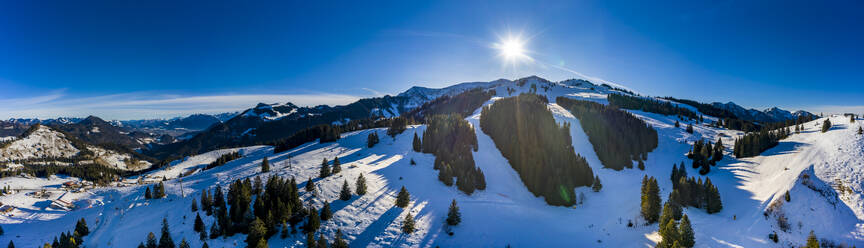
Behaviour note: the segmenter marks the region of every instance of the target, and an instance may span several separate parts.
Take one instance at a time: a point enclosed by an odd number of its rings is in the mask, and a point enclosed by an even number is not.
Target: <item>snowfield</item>
[[[487,189],[467,195],[438,181],[437,172],[432,169],[434,155],[412,152],[413,133],[422,134],[425,125],[409,126],[405,132],[393,138],[386,136],[386,129],[372,129],[346,133],[336,142],[322,144],[311,142],[276,155],[270,146],[257,146],[213,151],[172,162],[169,167],[142,175],[149,180],[166,178],[167,199],[144,200],[144,185],[104,187],[73,195],[77,201],[90,200],[99,203],[67,212],[45,208],[45,200],[28,199],[27,190],[0,197],[0,202],[20,208],[14,216],[0,215],[0,223],[6,232],[0,239],[0,245],[13,240],[18,247],[37,247],[62,232],[72,230],[77,219],[85,217],[92,233],[84,238],[86,247],[133,247],[144,240],[148,232],[159,233],[162,218],[168,219],[175,243],[184,238],[195,248],[203,244],[192,229],[196,213],[190,210],[191,201],[199,199],[202,191],[222,184],[224,190],[234,180],[258,176],[265,179],[271,175],[296,178],[302,199],[320,209],[324,201],[331,202],[334,218],[323,222],[320,231],[331,241],[336,231],[341,230],[352,247],[601,247],[653,247],[659,240],[657,224],[645,226],[640,215],[640,186],[643,175],[657,177],[664,201],[673,188],[669,178],[672,166],[685,161],[688,175],[699,175],[685,156],[693,141],[703,138],[714,141],[721,137],[726,148],[726,157],[707,175],[719,189],[723,202],[723,211],[709,215],[703,209],[684,208],[693,223],[697,247],[782,247],[802,245],[811,228],[821,238],[848,245],[864,245],[864,209],[862,171],[864,164],[864,138],[854,133],[864,120],[851,124],[846,116],[830,117],[834,127],[827,133],[819,132],[822,118],[805,124],[806,128],[801,134],[794,134],[760,156],[737,160],[731,156],[733,139],[743,132],[714,128],[694,123],[694,134],[684,132],[685,121],[679,129],[674,127],[675,117],[630,110],[658,131],[659,145],[647,158],[645,171],[630,169],[619,171],[604,169],[576,118],[554,102],[557,95],[606,103],[605,96],[613,91],[603,87],[554,83],[548,90],[537,90],[550,99],[549,107],[558,122],[569,122],[574,151],[584,157],[603,183],[602,192],[592,192],[587,186],[575,189],[586,196],[584,204],[568,207],[550,206],[529,192],[490,138],[479,128],[480,110],[465,118],[475,127],[479,148],[473,158],[486,176]],[[0,186],[9,185],[14,188],[56,187],[67,178],[33,179],[10,177],[0,179]],[[353,189],[355,180],[361,173],[367,178],[368,194],[345,201],[337,200],[344,179]],[[343,165],[341,173],[323,179],[317,178],[321,161],[338,156]],[[282,240],[277,234],[268,241],[271,247],[305,247],[305,235],[299,233]],[[459,203],[463,222],[449,230],[444,224],[449,204],[454,199]],[[526,93],[536,78],[521,87],[496,80],[492,85],[498,95],[485,104],[507,96],[507,86]],[[244,247],[245,234],[224,239],[206,240],[211,247]],[[222,155],[234,151],[241,153],[241,158],[209,170],[201,170]],[[401,221],[409,212],[416,217],[418,230],[411,235],[400,232]],[[394,206],[396,194],[403,185],[411,193],[411,204],[403,209]],[[766,216],[768,209],[782,211],[791,225],[787,232],[781,231],[773,214]],[[377,131],[382,141],[372,148],[366,148],[366,136]],[[260,165],[265,156],[271,162],[271,173],[261,173]],[[306,192],[303,187],[310,177],[315,183],[317,192]],[[766,237],[775,230],[780,236],[780,243],[774,243]],[[202,213],[208,229],[215,219]],[[433,89],[417,88],[411,92],[419,94]],[[782,194],[790,191],[791,201],[786,203]],[[840,182],[850,190],[839,190],[835,182]],[[770,208],[778,200],[783,206]],[[627,227],[631,220],[637,226]]]

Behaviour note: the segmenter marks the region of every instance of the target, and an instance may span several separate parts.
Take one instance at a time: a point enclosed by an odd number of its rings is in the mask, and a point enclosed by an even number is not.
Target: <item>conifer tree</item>
[[[674,125],[676,128],[680,127],[680,124],[678,120],[676,120]]]
[[[784,198],[786,202],[790,202],[791,201],[791,197],[789,191],[788,191],[784,194]]]
[[[14,243],[11,239],[7,247],[10,248],[15,248],[15,247]]]
[[[89,233],[90,232],[86,222],[84,218],[82,218],[76,223],[75,232],[76,232],[81,236],[87,236]]]
[[[720,195],[718,190],[716,186],[711,183],[710,179],[706,179],[705,186],[705,192],[704,196],[706,201],[706,210],[709,214],[718,212],[722,210],[722,204]]]
[[[283,220],[281,224],[281,230],[280,237],[283,239],[287,238],[289,233],[289,225],[288,225],[286,220]]]
[[[209,192],[209,190],[205,189],[202,194],[201,197],[201,205],[203,210],[204,210],[206,215],[208,216],[212,215],[212,203],[211,198]]]
[[[2,236],[5,232],[2,227],[1,225],[0,227],[0,236]]]
[[[185,238],[186,237],[182,238],[180,243],[178,247],[179,248],[191,248],[189,244],[186,240]]]
[[[307,248],[316,248],[317,246],[314,234],[313,232],[310,232],[306,233],[306,242]]]
[[[686,132],[691,133],[691,135],[694,131],[692,124],[688,124],[688,126],[686,128]]]
[[[261,169],[262,173],[266,173],[270,171],[270,164],[267,157],[266,157],[262,160]]]
[[[328,248],[329,246],[328,241],[324,238],[323,233],[319,233],[319,236],[317,242],[316,240],[317,246],[319,248]]]
[[[327,159],[325,157],[321,165],[321,168],[319,172],[319,176],[320,178],[324,178],[330,175],[330,171]]]
[[[644,171],[645,170],[645,166],[644,161],[640,159],[639,161],[638,159],[638,167],[639,169]]]
[[[651,177],[644,181],[646,185],[643,185],[645,193],[641,196],[641,214],[645,220],[649,223],[654,223],[659,219],[659,215],[661,210],[661,200],[659,194],[659,188],[657,184],[656,178]]]
[[[192,197],[192,201],[191,208],[192,212],[196,212],[198,211],[198,207],[197,200],[193,198]]]
[[[377,133],[377,132],[372,131],[367,137],[367,147],[371,148],[378,143],[379,143],[379,139]]]
[[[152,199],[153,197],[152,192],[151,194],[151,190],[149,186],[147,186],[145,192],[144,197],[145,195],[145,199]]]
[[[593,179],[592,187],[591,187],[594,192],[599,192],[602,188],[602,184],[599,178],[599,176],[595,176],[594,181]]]
[[[857,133],[860,134],[858,135],[864,134],[864,128],[863,130],[861,126],[860,125]]]
[[[403,208],[407,207],[410,201],[410,194],[409,194],[404,186],[403,185],[397,196],[395,205],[398,207]]]
[[[459,212],[459,208],[456,203],[455,199],[453,199],[449,208],[449,209],[446,221],[447,225],[453,226],[458,225],[461,221],[461,213]]]
[[[217,219],[211,226],[209,236],[212,239],[219,238],[217,237],[222,236],[222,229],[224,228],[219,227],[218,221]]]
[[[811,230],[811,231],[808,236],[805,248],[820,248],[820,244],[816,236],[815,235],[814,231]]]
[[[171,236],[167,220],[166,218],[163,218],[161,233],[160,239],[159,240],[159,244],[158,248],[173,248],[176,246],[175,245]]]
[[[321,211],[320,218],[322,221],[326,221],[330,219],[332,217],[332,213],[330,205],[330,203],[325,201]]]
[[[249,227],[249,233],[246,239],[246,242],[249,248],[267,248],[268,246],[266,241],[267,235],[267,229],[264,222],[260,218],[255,218],[251,223]]]
[[[357,195],[361,195],[361,196],[366,194],[367,190],[366,182],[365,178],[362,173],[358,176],[355,187],[357,188],[355,190]]]
[[[665,237],[668,234],[664,233],[669,230],[665,229],[667,223],[671,222],[675,222],[673,218],[672,207],[671,209],[670,203],[668,200],[667,202],[663,204],[662,213],[659,218],[659,227],[660,227],[659,231],[660,235]]]
[[[402,229],[403,233],[410,234],[414,232],[415,230],[415,222],[414,218],[411,214],[410,211],[405,217],[402,223]]]
[[[352,195],[351,194],[351,190],[347,182],[347,180],[346,178],[343,182],[342,188],[340,192],[340,196],[339,199],[345,201],[350,200]]]
[[[158,199],[160,199],[166,197],[166,193],[164,184],[163,182],[159,182],[159,183],[155,188],[155,193],[154,197]]]
[[[147,248],[158,248],[157,241],[155,236],[154,233],[150,232],[149,232],[147,236],[146,245]]]
[[[305,184],[305,189],[307,192],[311,192],[315,191],[315,187],[314,183],[310,177],[307,181],[306,186]]]
[[[313,232],[313,233],[320,228],[320,223],[321,221],[318,212],[318,210],[313,207],[308,207],[310,215],[309,213],[307,220],[308,219],[305,227],[305,231],[308,232]]]
[[[658,247],[672,247],[676,242],[680,242],[680,237],[676,221],[668,221],[665,225],[660,227],[661,231],[660,230],[662,240]]]
[[[335,235],[333,243],[331,247],[332,248],[348,248],[349,246],[347,242],[347,241],[342,238],[343,234],[342,235],[341,229],[337,229],[337,231]]]
[[[200,233],[206,231],[205,229],[205,225],[203,221],[200,216],[200,214],[196,214],[196,218],[194,222],[194,225],[193,230]]]
[[[691,247],[695,246],[695,234],[693,230],[688,216],[685,213],[681,219],[679,226],[680,238],[680,243],[681,247]]]
[[[416,132],[414,133],[413,142],[413,150],[416,152],[420,152],[421,150],[422,145],[421,141]]]
[[[335,157],[333,161],[332,171],[331,174],[338,174],[340,171],[341,173],[341,162],[340,162],[338,157]]]
[[[202,244],[202,248],[209,248],[209,246],[207,242],[206,241]]]

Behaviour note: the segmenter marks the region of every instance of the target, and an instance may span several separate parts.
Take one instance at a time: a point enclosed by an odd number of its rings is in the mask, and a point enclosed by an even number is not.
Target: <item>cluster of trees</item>
[[[672,208],[669,203],[664,205],[663,214],[660,219],[659,232],[662,239],[657,245],[658,248],[672,248],[695,247],[695,233],[691,225],[689,218],[686,214],[682,216],[679,208],[678,218],[675,218]]]
[[[484,190],[486,186],[485,176],[479,167],[475,166],[472,151],[477,151],[479,147],[476,135],[472,126],[458,114],[450,114],[446,115],[433,115],[426,118],[427,126],[422,135],[422,141],[415,139],[414,149],[420,146],[422,152],[434,154],[436,158],[432,168],[439,171],[438,179],[450,187],[454,182],[454,177],[458,189],[468,194],[472,194],[476,190]]]
[[[184,237],[179,244],[179,246],[175,246],[175,244],[171,235],[167,219],[163,218],[162,223],[160,236],[158,242],[153,232],[148,233],[147,237],[145,242],[139,243],[138,248],[176,248],[174,247],[183,248],[190,248],[189,244]],[[202,247],[209,247],[205,241]]]
[[[691,100],[685,99],[679,99],[672,97],[661,97],[664,99],[670,100],[695,107],[698,111],[704,114],[711,116],[717,117],[722,119],[727,118],[733,119],[737,119],[737,116],[732,112],[728,110],[716,107],[710,104],[703,103]]]
[[[379,137],[376,131],[373,131],[369,133],[367,137],[367,147],[370,148],[374,147],[374,146],[380,142]]]
[[[633,159],[644,165],[643,160],[647,159],[647,153],[656,148],[658,144],[657,132],[642,120],[625,111],[619,109],[594,102],[570,99],[565,97],[559,97],[555,100],[559,105],[570,111],[574,116],[578,118],[583,129],[588,136],[595,151],[605,167],[617,170],[633,167]]]
[[[150,186],[146,187],[144,195],[145,199],[160,199],[166,197],[166,193],[165,188],[163,182],[159,182],[159,183],[154,185],[152,192]]]
[[[480,125],[483,131],[492,138],[498,149],[518,173],[528,189],[536,196],[543,196],[548,204],[568,206],[572,205],[576,202],[575,187],[592,185],[595,179],[593,172],[584,157],[574,153],[568,123],[557,124],[551,112],[547,108],[548,101],[545,97],[534,94],[522,94],[518,96],[501,99],[490,105],[483,108],[480,121]],[[429,141],[424,140],[424,144]]]
[[[399,116],[401,117],[396,117],[391,121],[389,126],[387,130],[387,135],[395,138],[396,135],[400,134],[406,130],[407,126],[409,123],[413,123],[414,122],[404,117]]]
[[[733,150],[733,154],[738,158],[742,158],[756,156],[760,154],[764,151],[774,147],[779,144],[779,140],[785,139],[787,137],[791,134],[788,127],[779,129],[773,130],[764,129],[758,132],[748,133],[740,138],[736,138]]]
[[[714,165],[723,158],[723,153],[724,147],[720,138],[718,138],[717,143],[712,146],[711,142],[707,142],[703,139],[694,142],[692,149],[688,152],[687,157],[693,160],[692,164],[693,168],[701,168],[699,172],[700,174],[704,175],[710,172],[710,166]]]
[[[226,163],[239,158],[242,156],[237,152],[232,152],[230,153],[224,154],[222,155],[213,162],[212,162],[205,167],[205,170],[213,168],[219,166],[223,165]]]
[[[319,178],[323,178],[327,177],[331,175],[337,174],[342,171],[341,166],[341,162],[340,162],[338,157],[335,157],[332,162],[333,163],[332,168],[328,165],[329,163],[327,159],[325,158],[323,159],[320,170],[319,171]]]
[[[274,144],[274,153],[278,153],[289,150],[305,143],[314,141],[318,138],[321,143],[331,142],[340,138],[340,129],[341,128],[326,124],[306,128],[299,131],[287,138],[279,141]]]
[[[703,184],[702,178],[687,177],[686,169],[683,162],[678,167],[674,166],[670,178],[673,184],[673,190],[669,196],[668,200],[681,206],[690,206],[698,208],[704,208],[709,214],[718,212],[722,210],[722,202],[718,188],[712,184],[710,178],[706,178]]]
[[[0,171],[0,178],[11,176],[16,176],[22,174],[27,174],[42,178],[46,178],[52,175],[61,174],[79,178],[93,182],[99,185],[105,185],[121,178],[135,174],[137,172],[125,171],[95,164],[77,164],[73,166],[52,164],[44,165],[29,165],[25,164],[22,168],[8,169]]]
[[[457,114],[464,118],[472,113],[484,103],[497,93],[495,90],[491,90],[485,91],[479,88],[475,88],[473,89],[467,90],[451,97],[446,95],[425,103],[419,107],[404,114],[404,116],[420,121],[425,121],[428,116],[438,115]]]
[[[84,218],[82,218],[77,221],[74,229],[70,232],[64,232],[59,235],[54,237],[53,242],[44,244],[43,247],[52,248],[75,248],[82,247],[83,237],[87,236],[90,232],[86,222]],[[10,240],[9,247],[14,247],[14,243]],[[0,235],[2,235],[2,229],[0,229]]]
[[[679,107],[667,101],[654,100],[646,97],[632,96],[620,94],[609,94],[607,97],[609,104],[620,108],[638,110],[666,115],[674,115],[686,117],[690,119],[698,119],[699,117],[696,113],[688,109]]]

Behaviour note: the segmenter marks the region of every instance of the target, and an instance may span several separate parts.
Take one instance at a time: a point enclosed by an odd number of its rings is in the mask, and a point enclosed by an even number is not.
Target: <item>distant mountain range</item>
[[[723,103],[715,102],[711,104],[718,108],[727,110],[735,114],[740,119],[753,121],[763,123],[777,122],[799,118],[799,116],[815,116],[815,115],[806,111],[800,110],[792,112],[775,107],[769,108],[762,111],[754,109],[746,109],[732,102]]]

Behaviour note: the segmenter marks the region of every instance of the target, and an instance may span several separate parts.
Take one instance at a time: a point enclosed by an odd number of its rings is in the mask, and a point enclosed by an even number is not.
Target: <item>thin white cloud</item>
[[[132,119],[167,118],[198,113],[218,113],[240,111],[253,107],[258,103],[281,103],[290,102],[300,106],[329,105],[343,105],[359,100],[358,96],[338,94],[245,94],[199,95],[193,96],[157,94],[150,92],[141,92],[85,97],[77,97],[69,96],[59,91],[46,95],[24,98],[0,100],[0,118],[33,118],[84,117],[90,115],[95,115],[105,119],[117,119],[121,120]]]

